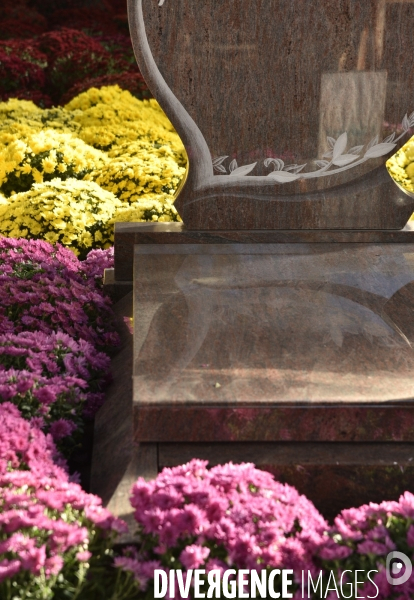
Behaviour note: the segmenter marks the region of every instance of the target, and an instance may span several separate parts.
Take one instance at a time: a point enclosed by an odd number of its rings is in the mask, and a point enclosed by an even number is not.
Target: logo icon
[[[404,554],[394,550],[387,555],[386,564],[386,577],[388,582],[392,585],[400,585],[408,581],[412,573],[412,564],[410,559]]]

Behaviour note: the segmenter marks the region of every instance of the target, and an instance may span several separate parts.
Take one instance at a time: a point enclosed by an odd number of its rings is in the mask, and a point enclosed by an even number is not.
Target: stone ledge
[[[256,230],[224,231],[200,231],[186,230],[184,223],[172,223],[115,223],[115,271],[113,280],[118,286],[122,282],[130,283],[133,278],[134,245],[139,244],[223,244],[244,243],[248,244],[257,243],[362,243],[414,243],[414,228],[410,222],[401,230]]]
[[[108,295],[114,302],[117,302],[126,296],[133,288],[133,281],[119,281],[119,282],[115,280],[115,268],[104,269],[103,289],[104,293]]]

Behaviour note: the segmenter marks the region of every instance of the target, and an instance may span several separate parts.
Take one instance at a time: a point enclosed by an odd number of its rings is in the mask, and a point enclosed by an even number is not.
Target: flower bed
[[[70,482],[66,460],[78,442],[86,419],[91,419],[103,401],[110,361],[108,355],[98,351],[99,347],[111,351],[118,339],[111,323],[111,305],[101,292],[102,269],[113,265],[113,250],[95,250],[81,263],[70,250],[44,242],[2,238],[0,242],[0,317],[4,333],[0,335],[0,597],[5,600],[78,598],[85,600],[107,598],[118,600],[136,597],[136,586],[131,575],[116,568],[113,562],[113,544],[117,533],[125,530],[125,525],[103,508],[100,499],[84,492],[78,484]]]
[[[45,242],[8,239],[2,238],[0,242],[0,322],[4,332],[40,331],[48,334],[58,331],[63,331],[76,339],[82,339],[101,349],[109,349],[118,343],[118,337],[112,325],[111,301],[96,288],[90,285],[90,281],[82,273],[81,266],[72,252],[58,246],[56,248]]]
[[[110,351],[118,344],[118,336],[114,328],[110,300],[102,295],[96,276],[102,276],[102,268],[113,265],[112,251],[94,251],[83,264],[68,250],[61,247],[56,248],[45,242],[8,239],[0,239],[0,323],[4,334],[0,335],[0,401],[10,401],[17,405],[25,418],[30,419],[45,432],[50,432],[67,457],[78,443],[83,430],[84,418],[91,419],[103,402],[105,385],[108,381],[109,357],[98,349]]]
[[[394,549],[414,559],[414,495],[407,492],[396,502],[385,502],[342,511],[335,520],[334,525],[329,526],[310,501],[289,486],[278,483],[267,473],[257,470],[250,464],[218,466],[208,470],[204,461],[194,460],[187,464],[162,471],[154,481],[139,479],[132,489],[131,501],[138,526],[139,546],[127,548],[123,555],[115,559],[116,565],[133,574],[143,598],[154,598],[154,570],[160,569],[168,573],[172,570],[183,570],[183,585],[190,578],[189,593],[176,592],[178,598],[194,598],[193,569],[200,569],[206,573],[201,579],[206,585],[209,572],[216,569],[221,575],[230,570],[234,571],[227,593],[235,588],[239,569],[266,571],[268,578],[272,569],[291,569],[293,582],[290,591],[296,600],[303,598],[376,598],[380,600],[408,600],[414,597],[414,583],[412,579],[398,586],[392,586],[386,578],[386,557]],[[354,573],[358,570],[359,585],[355,584]],[[276,594],[281,592],[280,584],[273,587]],[[313,579],[309,588],[308,572]]]
[[[44,239],[52,243],[60,243],[71,248],[74,253],[84,259],[91,248],[109,248],[113,239],[113,221],[117,208],[122,207],[122,203],[111,193],[106,191],[93,182],[54,179],[44,184],[36,184],[27,192],[13,195],[4,209],[0,208],[2,220],[0,227],[1,234],[11,237],[33,239]]]
[[[76,430],[81,431],[88,401],[101,401],[109,359],[92,349],[109,334],[102,326],[64,332],[74,319],[60,320],[60,310],[37,315],[36,324],[15,316],[12,308],[7,314],[10,332],[0,336],[0,522],[6,523],[0,535],[0,598],[14,598],[62,598],[77,594],[79,599],[102,598],[153,598],[155,569],[183,569],[185,580],[195,568],[223,573],[250,570],[292,569],[295,599],[302,598],[301,572],[310,572],[315,583],[323,573],[316,592],[308,591],[312,598],[339,597],[331,591],[353,583],[343,571],[364,570],[356,595],[399,600],[412,598],[414,591],[409,581],[395,592],[386,579],[385,565],[387,553],[395,548],[411,557],[414,553],[414,496],[407,492],[400,500],[343,511],[330,527],[308,499],[251,465],[224,465],[208,470],[205,462],[195,460],[187,465],[165,470],[153,482],[138,481],[132,491],[131,501],[138,527],[138,544],[116,552],[112,549],[118,522],[100,507],[100,501],[82,491],[79,485],[69,482],[65,463],[55,444],[68,457]],[[95,313],[111,309],[99,291],[102,268],[112,265],[112,251],[95,250],[82,262],[69,250],[40,241],[4,239],[0,241],[0,278],[3,310],[13,305],[6,297],[15,290],[7,282],[21,285],[20,293],[28,293],[46,276],[51,290],[50,304],[59,302],[60,293],[75,282],[79,286],[70,306],[90,292],[97,303]],[[94,321],[90,308],[79,303],[78,308]],[[194,588],[190,585],[189,597],[194,598]],[[35,296],[25,309],[29,313]],[[228,583],[235,585],[235,576]]]
[[[99,27],[99,15],[105,16],[105,12],[86,8],[78,17],[78,23],[73,19],[75,11],[79,13],[79,9],[55,11],[54,29],[45,32],[44,22],[31,36],[29,27],[22,39],[0,39],[0,100],[15,98],[32,100],[45,107],[66,102],[82,91],[97,85],[120,84],[140,98],[148,98],[152,97],[143,79],[138,72],[129,35],[118,31],[116,27]],[[21,30],[24,25],[21,15],[29,9],[19,11],[19,27],[15,27],[15,32]],[[8,26],[7,22],[2,22],[2,33]],[[83,32],[78,26],[83,19]],[[88,21],[96,27],[87,27]],[[11,19],[8,24],[11,26],[15,19]],[[43,21],[40,16],[39,24]]]
[[[386,560],[389,552],[396,550],[405,554],[412,561],[414,557],[414,495],[407,492],[400,497],[398,502],[383,502],[379,504],[372,503],[358,508],[353,508],[342,511],[335,519],[334,524],[329,531],[329,540],[324,548],[320,553],[325,569],[333,570],[339,580],[343,571],[348,570],[352,573],[358,569],[366,574],[360,578],[364,580],[359,592],[362,597],[373,597],[379,600],[408,600],[414,598],[414,581],[411,577],[405,582],[395,586],[391,585],[386,576]],[[371,581],[365,576],[370,570],[374,571],[371,576]]]
[[[17,405],[23,416],[45,432],[50,432],[57,446],[68,456],[75,445],[79,442],[83,429],[84,418],[92,418],[103,403],[105,385],[108,381],[110,361],[106,354],[96,351],[92,345],[82,339],[77,342],[67,335],[59,332],[47,335],[40,332],[25,332],[17,334],[5,334],[0,336],[0,401],[9,401]]]
[[[83,491],[78,484],[70,482],[64,468],[55,464],[57,451],[50,438],[24,420],[15,406],[5,402],[0,408],[0,595],[3,600],[23,598],[61,599],[66,598],[111,598],[121,600],[128,584],[128,576],[120,577],[112,565],[112,548],[115,534],[126,530],[125,523],[111,515],[102,505],[100,499]]]
[[[61,96],[61,103],[65,104],[81,93],[87,91],[92,88],[98,89],[105,87],[116,85],[122,89],[128,91],[136,98],[141,100],[153,98],[141,74],[135,70],[119,73],[115,73],[103,75],[96,77],[88,77],[83,80],[76,83],[66,92]],[[32,100],[39,104],[34,95]],[[28,96],[21,96],[25,98]]]
[[[6,0],[0,10],[6,39],[18,19],[23,39],[0,41],[0,101],[0,131],[0,236],[0,266],[0,598],[6,600],[50,599],[111,600],[153,599],[155,569],[182,569],[184,585],[194,569],[223,572],[246,570],[292,569],[294,597],[337,598],[342,583],[353,585],[343,572],[364,569],[363,581],[350,595],[402,600],[414,598],[414,588],[410,581],[395,589],[387,581],[385,567],[387,552],[396,549],[414,557],[414,496],[407,492],[400,500],[342,511],[331,527],[308,499],[251,465],[223,465],[210,469],[200,460],[164,471],[151,483],[139,479],[132,489],[131,503],[137,524],[137,543],[121,551],[114,547],[115,536],[126,526],[102,507],[100,499],[86,492],[69,478],[67,459],[79,443],[82,430],[103,402],[110,358],[118,340],[113,324],[111,302],[101,293],[103,269],[113,265],[113,225],[115,221],[178,221],[173,196],[185,172],[187,157],[178,136],[155,100],[139,101],[151,95],[136,68],[129,39],[118,33],[108,1],[106,9],[62,7],[56,0],[34,0],[29,7],[24,0]],[[388,164],[391,174],[408,189],[412,189],[412,145],[411,140]],[[320,590],[301,589],[301,572],[321,577]],[[194,586],[180,597],[194,597]],[[47,31],[48,23],[66,29]],[[369,570],[377,572],[370,581],[365,575]]]
[[[396,152],[396,154],[389,159],[386,164],[389,173],[394,180],[403,188],[408,192],[412,194],[414,193],[414,138],[411,138],[401,149]]]
[[[107,249],[113,244],[114,221],[178,221],[179,217],[173,205],[174,195],[186,170],[186,155],[180,140],[163,112],[155,101],[139,101],[115,85],[81,93],[64,107],[43,110],[26,101],[11,100],[0,105],[0,235],[13,238],[42,239],[68,247],[83,259],[91,249]]]
[[[102,166],[107,160],[105,154],[89,146],[69,133],[62,133],[49,129],[27,135],[23,140],[21,135],[16,139],[6,145],[0,153],[0,191],[7,196],[21,192],[28,192],[35,183],[42,183],[58,178],[63,181],[69,178],[82,179],[93,170]]]
[[[414,550],[414,495],[406,493],[398,502],[386,502],[343,511],[331,528],[308,499],[298,494],[294,488],[275,482],[272,476],[248,464],[219,466],[208,470],[206,462],[195,460],[176,468],[163,470],[154,481],[149,482],[139,479],[133,487],[131,501],[138,527],[139,544],[114,552],[114,535],[125,530],[125,525],[102,507],[99,499],[84,492],[78,484],[70,483],[62,461],[51,438],[23,419],[14,404],[6,403],[0,407],[0,597],[9,600],[32,598],[127,599],[154,598],[154,570],[182,570],[184,586],[196,568],[205,572],[204,582],[210,572],[231,573],[227,593],[236,592],[237,573],[241,569],[266,571],[268,580],[273,569],[291,569],[293,598],[338,598],[340,589],[345,589],[344,597],[349,597],[347,586],[353,586],[351,579],[343,574],[358,569],[360,584],[352,597],[375,597],[381,600],[407,600],[413,597],[413,585],[409,581],[396,589],[391,587],[385,576],[385,558],[390,550],[398,549],[412,557]],[[310,573],[317,584],[316,590],[303,587],[302,572]],[[177,598],[194,598],[194,587],[190,583],[187,593],[178,593]],[[282,591],[276,584],[274,592]]]
[[[194,460],[189,464],[171,469],[164,469],[155,481],[147,482],[140,478],[133,488],[131,501],[139,527],[141,544],[139,552],[117,559],[116,564],[133,572],[141,589],[154,591],[149,573],[155,568],[184,569],[187,573],[191,569],[217,570],[237,569],[260,570],[280,567],[293,569],[298,582],[303,569],[316,573],[317,565],[314,560],[317,550],[324,542],[324,533],[328,526],[311,502],[291,487],[276,482],[270,474],[256,469],[250,464],[237,465],[229,464],[208,469],[205,461]]]
[[[0,39],[6,39],[18,37],[24,39],[31,38],[44,32],[47,28],[47,20],[33,5],[33,3],[28,4],[28,0],[2,0],[0,7],[0,16],[1,20]]]

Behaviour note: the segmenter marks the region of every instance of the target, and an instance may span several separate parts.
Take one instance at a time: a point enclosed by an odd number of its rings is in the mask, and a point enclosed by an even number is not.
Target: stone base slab
[[[120,282],[130,283],[133,279],[134,249],[135,244],[225,244],[244,243],[249,244],[258,243],[263,244],[282,243],[414,243],[414,223],[409,222],[402,230],[343,230],[339,229],[313,230],[264,230],[196,231],[186,229],[183,223],[128,223],[120,222],[115,224],[115,236],[114,240],[115,254],[115,270],[113,282],[120,286]]]

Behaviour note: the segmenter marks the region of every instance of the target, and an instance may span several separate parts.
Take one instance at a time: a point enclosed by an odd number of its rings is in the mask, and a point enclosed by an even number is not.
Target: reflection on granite
[[[177,0],[158,3],[152,0],[128,0],[130,29],[138,63],[147,83],[182,139],[192,166],[174,204],[187,227],[192,230],[255,229],[324,229],[328,228],[401,229],[413,211],[413,201],[394,185],[384,166],[386,158],[408,139],[414,122],[413,105],[414,76],[411,60],[414,7],[412,1],[386,2],[382,0],[306,0],[240,0],[236,2]]]
[[[391,133],[407,111],[413,111],[414,76],[409,58],[414,18],[414,8],[411,1],[357,0],[307,0],[280,0],[225,2],[217,4],[216,0],[208,0],[195,4],[190,0],[167,0],[160,6],[150,0],[142,0],[142,17],[151,54],[166,83],[200,129],[212,154],[216,157],[228,155],[215,174],[229,173],[228,164],[236,157],[239,166],[257,162],[253,175],[264,175],[268,173],[262,161],[273,153],[289,162],[303,163],[320,157],[331,148],[326,136],[338,137],[345,130],[348,134],[349,148],[368,142],[378,134],[381,140]],[[158,83],[157,74],[149,61],[143,65],[150,83]],[[131,7],[130,19],[133,38],[143,32],[136,32],[134,14]],[[325,179],[321,184],[325,188],[335,184]],[[347,179],[356,177],[346,170]],[[165,89],[154,89],[159,96]],[[138,59],[143,49],[137,48]]]
[[[376,230],[321,230],[317,231],[307,230],[246,230],[196,231],[187,229],[181,222],[162,223],[158,222],[126,223],[117,222],[115,226],[114,244],[115,248],[115,285],[122,281],[133,282],[133,263],[134,245],[139,244],[222,244],[261,243],[364,243],[412,243],[414,236],[414,229],[413,222],[408,222],[404,228],[398,231]]]
[[[414,433],[413,348],[414,245],[410,244],[146,244],[136,247],[134,306],[134,361],[132,357],[132,338],[121,318],[132,314],[132,293],[117,304],[116,310],[124,326],[123,349],[113,362],[114,381],[105,404],[96,417],[92,480],[92,488],[116,514],[133,521],[128,497],[131,486],[139,475],[152,479],[161,467],[184,463],[190,457],[206,458],[213,464],[248,460],[298,488],[329,517],[342,508],[373,500],[396,499],[405,490],[413,491],[412,469]]]
[[[414,354],[411,345],[413,326],[409,318],[413,307],[414,251],[410,244],[367,244],[235,244],[231,245],[144,245],[136,247],[134,322],[135,326],[134,397],[138,407],[168,404],[191,404],[207,406],[273,405],[283,403],[317,404],[324,403],[379,403],[411,400],[414,396]],[[400,321],[403,313],[407,323]]]

